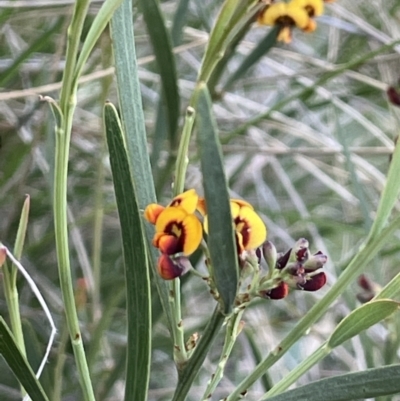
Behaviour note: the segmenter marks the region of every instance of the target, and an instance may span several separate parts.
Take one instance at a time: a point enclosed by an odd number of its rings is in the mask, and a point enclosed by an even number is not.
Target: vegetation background
[[[231,195],[251,202],[267,224],[270,240],[283,252],[300,237],[309,239],[311,251],[321,250],[330,257],[326,269],[329,284],[317,293],[292,292],[285,300],[256,302],[245,312],[245,327],[236,344],[214,399],[225,397],[325,293],[341,273],[371,227],[400,125],[400,110],[389,103],[386,94],[387,86],[400,83],[400,45],[382,48],[400,37],[400,2],[396,0],[358,1],[340,0],[326,6],[325,15],[319,18],[317,31],[311,35],[296,31],[291,45],[277,44],[254,65],[238,76],[233,73],[271,28],[254,25],[236,48],[214,89],[214,113],[218,124]],[[77,374],[65,322],[56,261],[52,207],[52,187],[54,167],[54,122],[49,106],[39,100],[39,94],[58,98],[65,61],[65,47],[73,0],[0,0],[0,240],[12,249],[25,196],[30,196],[29,223],[22,261],[49,305],[59,333],[40,381],[52,400],[80,400]],[[107,99],[117,104],[110,36],[106,29],[86,65],[78,93],[78,102],[74,118],[69,166],[68,193],[71,262],[80,322],[97,400],[119,400],[123,399],[126,346],[125,286],[119,224],[102,120],[103,105]],[[166,116],[159,105],[162,83],[148,32],[153,30],[134,3],[136,46],[149,149],[159,202],[167,202],[171,197],[171,150],[166,131]],[[208,36],[222,1],[192,0],[184,13],[177,8],[185,1],[161,1],[160,6],[167,27],[172,31],[180,97],[179,114],[183,115],[193,91]],[[336,374],[399,362],[399,318],[382,323],[346,343],[297,381],[298,385]],[[258,399],[272,382],[277,382],[321,344],[343,317],[360,304],[355,295],[363,291],[355,281],[304,338],[299,341],[272,370],[250,389],[249,400]],[[163,317],[154,312],[153,346],[149,400],[170,400],[175,388],[176,375],[169,334]],[[25,280],[19,276],[18,286],[28,358],[35,369],[40,363],[50,331],[44,315]],[[192,275],[183,279],[182,293],[184,325],[188,334],[203,330],[214,304],[203,282]],[[400,249],[398,232],[364,270],[373,283],[383,286],[399,272]],[[190,400],[199,400],[218,360],[223,335],[219,337],[190,392]],[[5,401],[21,399],[19,385],[4,361],[0,358],[0,399]],[[197,151],[193,142],[186,186],[203,191]],[[82,36],[85,36],[102,2],[92,0]],[[9,318],[4,295],[0,289],[0,315]]]

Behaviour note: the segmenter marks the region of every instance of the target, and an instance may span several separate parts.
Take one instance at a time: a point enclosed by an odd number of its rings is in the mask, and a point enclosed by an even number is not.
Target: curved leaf
[[[399,303],[391,300],[383,299],[380,300],[372,301],[365,304],[353,311],[341,321],[328,340],[327,344],[331,349],[338,346],[347,340],[357,335],[362,331],[372,326],[386,318],[399,309]]]

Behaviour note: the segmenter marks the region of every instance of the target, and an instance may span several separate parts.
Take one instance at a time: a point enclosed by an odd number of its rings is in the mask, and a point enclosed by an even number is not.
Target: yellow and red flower
[[[199,197],[193,188],[175,197],[167,207],[156,204],[151,204],[147,206],[144,212],[144,217],[151,223],[155,225],[155,234],[152,242],[162,253],[158,261],[158,272],[164,279],[169,280],[177,277],[185,273],[189,270],[186,257],[191,255],[198,247],[202,239],[202,226],[199,220],[195,214]]]
[[[261,12],[258,18],[258,22],[263,25],[275,26],[279,26],[279,31],[277,40],[287,43],[290,43],[292,38],[292,29],[296,27],[306,32],[311,32],[315,30],[316,24],[313,18],[323,14],[323,0],[293,0],[288,3],[279,2],[271,5]]]
[[[254,208],[248,202],[237,199],[231,199],[230,202],[231,211],[236,237],[237,247],[239,255],[248,250],[254,250],[260,246],[265,241],[267,234],[267,230],[265,225],[261,219],[254,210]],[[208,227],[208,217],[205,215],[204,222],[204,228],[207,233]]]
[[[186,256],[190,255],[196,250],[200,243],[202,238],[202,227],[198,218],[193,214],[188,213],[183,209],[179,207],[169,206],[160,213],[155,224],[156,232],[153,241],[153,245],[161,250],[161,252],[169,255],[173,255],[177,253],[181,253]]]

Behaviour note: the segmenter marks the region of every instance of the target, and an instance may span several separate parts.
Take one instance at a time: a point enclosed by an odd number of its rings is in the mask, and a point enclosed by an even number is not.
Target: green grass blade
[[[223,165],[222,154],[218,137],[217,129],[212,112],[212,102],[207,88],[204,83],[198,90],[198,106],[197,115],[198,139],[200,150],[201,167],[203,176],[209,228],[208,244],[216,285],[222,300],[224,313],[230,313],[236,296],[238,281],[238,258],[233,229],[227,185]]]
[[[40,36],[25,50],[16,58],[11,66],[1,73],[0,78],[0,87],[5,87],[12,78],[20,72],[19,68],[21,64],[29,58],[33,53],[37,53],[45,47],[49,45],[50,40],[59,29],[62,23],[63,19],[62,18],[57,20],[52,27],[47,30]]]
[[[115,192],[120,221],[124,256],[125,268],[127,303],[128,337],[125,400],[146,401],[150,371],[151,339],[151,302],[149,268],[146,253],[146,247],[143,227],[135,190],[131,180],[130,170],[123,139],[122,130],[116,110],[112,104],[106,104],[104,111],[105,125]]]
[[[31,368],[26,359],[22,354],[11,332],[3,318],[0,315],[0,353],[4,358],[11,369],[29,396],[31,397],[32,401],[49,401],[40,383],[36,378],[34,373]]]
[[[129,162],[140,210],[144,210],[148,204],[156,202],[155,190],[147,148],[146,134],[138,74],[138,68],[134,43],[134,36],[132,14],[132,1],[124,0],[120,8],[116,10],[111,21],[111,29],[119,99],[122,122]],[[168,285],[157,275],[156,268],[157,251],[150,246],[155,283],[170,329],[173,321],[169,307]],[[154,233],[154,228],[147,223],[146,228],[147,239],[150,244]]]
[[[182,32],[187,18],[187,13],[189,2],[189,0],[180,0],[175,13],[171,30],[171,35],[172,43],[176,46],[181,43]]]
[[[178,88],[178,82],[174,56],[172,49],[170,34],[166,28],[162,14],[157,0],[139,0],[139,4],[141,8],[153,48],[158,68],[160,73],[163,96],[165,101],[167,118],[169,130],[169,137],[172,149],[176,144],[177,136],[176,136],[180,111],[180,98]]]
[[[347,374],[320,380],[286,392],[270,398],[267,400],[272,401],[348,401],[371,398],[386,395],[396,394],[400,392],[400,365],[392,365],[368,370],[361,372]]]
[[[239,66],[227,80],[224,86],[224,90],[227,90],[239,79],[253,66],[275,45],[277,37],[279,31],[278,27],[273,27],[246,58],[242,62]]]

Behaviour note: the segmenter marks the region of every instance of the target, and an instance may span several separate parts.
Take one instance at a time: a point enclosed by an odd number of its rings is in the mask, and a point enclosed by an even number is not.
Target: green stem
[[[172,315],[174,320],[172,329],[173,341],[173,349],[174,359],[178,369],[180,373],[188,359],[185,345],[183,324],[181,314],[181,303],[180,278],[173,279],[169,282],[170,292],[170,299]]]
[[[74,75],[81,34],[90,1],[86,0],[76,1],[71,23],[68,29],[68,39],[66,61],[60,98],[60,107],[62,115],[62,126],[56,127],[56,141],[54,187],[54,216],[56,245],[60,284],[66,316],[67,324],[77,366],[79,380],[83,391],[83,400],[88,401],[95,401],[94,394],[81,335],[74,297],[69,255],[67,211],[67,184],[69,152],[73,115],[75,109],[77,88],[74,82]]]
[[[190,106],[186,109],[185,121],[180,142],[178,152],[175,170],[174,197],[184,191],[184,187],[186,174],[188,163],[188,150],[190,142],[191,135],[195,118],[195,110]]]
[[[180,372],[188,358],[185,343],[183,326],[181,312],[180,279],[176,278],[169,283],[170,289],[170,299],[172,315],[174,320],[172,330],[174,346],[174,359]],[[188,162],[188,151],[190,139],[195,117],[193,108],[189,106],[186,112],[185,122],[179,147],[175,172],[174,197],[183,192]]]
[[[212,376],[208,384],[202,399],[203,401],[207,401],[211,399],[213,393],[219,382],[222,380],[225,367],[237,338],[240,333],[241,329],[240,324],[244,309],[243,309],[236,313],[232,314],[227,324],[225,338],[223,347],[220,359],[215,372]]]

